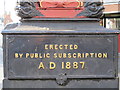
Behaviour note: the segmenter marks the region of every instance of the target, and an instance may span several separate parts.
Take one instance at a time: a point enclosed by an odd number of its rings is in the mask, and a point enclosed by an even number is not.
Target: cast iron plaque
[[[115,77],[116,73],[117,57],[116,36],[112,35],[7,35],[6,44],[6,56],[7,54],[9,55],[5,57],[8,63],[8,75],[9,79],[55,79],[60,77],[69,78],[111,78]]]

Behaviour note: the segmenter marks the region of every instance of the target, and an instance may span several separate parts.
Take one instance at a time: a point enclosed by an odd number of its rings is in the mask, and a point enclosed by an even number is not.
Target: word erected
[[[69,45],[65,44],[66,45],[62,45],[54,44],[56,45],[49,44],[51,45],[45,44],[45,50],[49,50],[47,49],[54,50],[61,50],[65,49],[74,50],[78,49],[78,45],[72,45],[74,44]]]

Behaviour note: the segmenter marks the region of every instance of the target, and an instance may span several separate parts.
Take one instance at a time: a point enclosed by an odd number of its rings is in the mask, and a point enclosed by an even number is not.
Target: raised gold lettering
[[[45,50],[48,50],[48,45],[46,43],[45,48]]]
[[[56,54],[55,52],[53,57],[56,58],[57,58],[57,52]]]
[[[68,45],[64,45],[65,49],[68,49]]]
[[[77,57],[75,52],[74,54],[73,52],[73,58],[76,58]]]
[[[52,70],[56,68],[56,64],[54,62],[50,62],[50,67],[48,67]]]
[[[73,67],[74,69],[78,69],[79,65],[78,67],[78,62],[73,62]]]
[[[43,62],[40,62],[38,69],[42,69],[40,68],[45,69]]]
[[[70,45],[70,50],[73,50],[73,45]]]
[[[89,57],[89,53],[86,53],[85,56],[87,59]]]
[[[67,58],[67,57],[66,53],[63,53],[63,58]]]
[[[64,66],[64,62],[62,62],[62,69],[64,69],[65,65]]]
[[[19,54],[17,53],[15,53],[15,58],[19,58]]]
[[[50,50],[51,49],[54,49],[53,45],[49,45]]]
[[[50,58],[50,53],[47,53],[46,56],[46,58]]]
[[[68,58],[71,58],[72,57],[70,52],[69,54],[68,52]]]
[[[79,63],[83,66],[80,68],[84,69],[85,65],[85,62],[81,62]]]
[[[102,58],[102,53],[98,53],[98,58]]]
[[[74,49],[78,49],[78,45],[74,45]]]
[[[34,53],[30,53],[30,58],[34,58]]]
[[[35,58],[38,58],[39,57],[38,53],[35,53]]]
[[[58,57],[61,58],[62,58],[62,53],[58,53]]]
[[[66,62],[66,69],[70,69],[71,67],[71,63],[70,62]]]
[[[94,53],[90,53],[91,57],[93,58],[94,57]]]
[[[40,58],[42,58],[42,54],[40,52],[39,57]]]
[[[108,54],[107,53],[103,53],[103,58],[108,58]]]
[[[81,53],[78,53],[78,58],[82,58]]]
[[[63,45],[59,45],[59,49],[63,50],[61,49],[63,49]]]
[[[26,53],[26,58],[30,57],[29,56],[29,53]]]
[[[55,50],[58,50],[58,45],[56,43],[55,48]]]
[[[83,52],[82,54],[82,58],[85,58],[85,54]]]
[[[19,54],[20,58],[24,57],[23,56],[23,52],[22,54]]]

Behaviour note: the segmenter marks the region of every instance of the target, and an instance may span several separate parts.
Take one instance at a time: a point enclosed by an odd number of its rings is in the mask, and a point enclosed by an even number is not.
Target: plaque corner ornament
[[[8,40],[9,44],[10,44],[15,41],[16,38],[14,37],[8,37]]]

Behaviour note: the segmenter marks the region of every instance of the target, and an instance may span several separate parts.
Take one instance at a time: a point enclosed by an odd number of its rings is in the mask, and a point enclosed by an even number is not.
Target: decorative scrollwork
[[[84,10],[78,14],[77,13],[76,17],[83,16],[90,18],[100,18],[103,14],[103,8],[104,10],[103,3],[99,0],[84,0]],[[40,11],[36,9],[36,6],[34,0],[33,1],[29,0],[25,1],[27,0],[23,1],[20,1],[17,6],[16,9],[16,10],[18,14],[18,16],[20,16],[22,18],[32,18],[36,16],[44,16]],[[40,2],[38,1],[37,1],[35,2]]]
[[[99,0],[94,2],[91,0],[88,1],[88,0],[85,2],[84,8],[85,6],[85,10],[78,14],[77,16],[85,16],[91,18],[100,18],[103,14],[104,6],[103,8],[103,3],[99,1]]]
[[[36,9],[35,5],[33,1],[30,1],[22,2],[21,1],[17,3],[19,4],[16,6],[16,10],[19,17],[20,16],[22,18],[31,18],[35,16],[44,16],[37,10]]]

